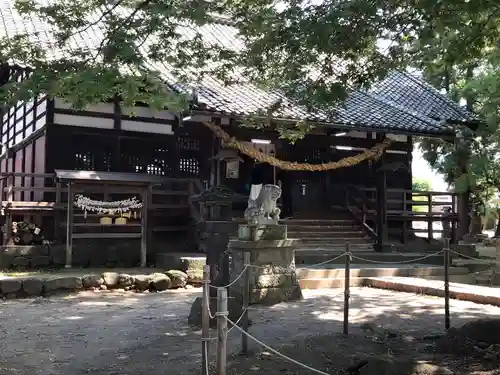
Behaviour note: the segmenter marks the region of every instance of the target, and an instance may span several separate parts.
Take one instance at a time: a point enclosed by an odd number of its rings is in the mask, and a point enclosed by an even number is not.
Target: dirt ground
[[[104,375],[131,375],[200,374],[200,332],[187,326],[187,318],[192,301],[201,294],[199,288],[154,294],[112,293],[85,292],[75,296],[44,298],[25,300],[10,300],[0,303],[0,375],[34,374],[69,375],[89,374]],[[368,288],[353,288],[350,313],[350,336],[346,338],[338,335],[342,326],[343,293],[339,289],[304,291],[304,301],[252,309],[250,317],[254,323],[250,328],[250,333],[263,342],[306,363],[334,373],[344,368],[360,354],[371,352],[375,354],[399,355],[398,350],[417,351],[410,338],[444,331],[443,299]],[[251,359],[236,356],[229,358],[230,373],[286,374],[291,375],[311,373],[275,358],[250,340]],[[482,317],[500,317],[500,308],[451,300],[452,326],[459,326],[466,322]],[[360,329],[366,321],[381,325],[386,329],[395,329],[408,339],[403,346],[401,341],[382,342]],[[233,355],[239,351],[240,336],[234,328],[230,333],[228,345]]]

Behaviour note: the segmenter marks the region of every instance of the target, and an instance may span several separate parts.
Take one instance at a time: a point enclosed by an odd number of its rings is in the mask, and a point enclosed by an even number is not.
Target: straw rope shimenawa
[[[273,157],[248,146],[232,137],[219,126],[211,122],[203,122],[218,138],[222,140],[224,145],[236,149],[242,153],[260,162],[269,164],[284,170],[295,171],[308,171],[312,172],[325,171],[354,166],[366,160],[378,159],[393,141],[387,138],[382,142],[377,144],[371,148],[357,155],[347,157],[337,161],[318,164],[301,163],[285,161]]]

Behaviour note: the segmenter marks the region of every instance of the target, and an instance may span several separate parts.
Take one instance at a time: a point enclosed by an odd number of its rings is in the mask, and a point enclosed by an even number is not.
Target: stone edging
[[[444,297],[444,289],[430,286],[424,286],[390,280],[379,279],[375,278],[367,278],[363,280],[363,286],[404,292],[429,295],[431,296]],[[453,286],[450,286],[450,298],[458,300],[467,301],[479,304],[486,304],[500,307],[500,296],[479,294],[472,291],[458,290],[454,290]]]
[[[6,277],[0,280],[0,296],[7,299],[30,297],[48,296],[61,293],[70,293],[82,290],[100,290],[117,289],[140,292],[149,291],[161,291],[178,288],[184,288],[190,285],[201,285],[202,275],[198,272],[190,272],[186,273],[178,270],[172,270],[162,273],[159,272],[146,275],[132,275],[123,273],[109,272],[105,272],[101,274],[89,274],[81,276],[37,276],[15,277]]]

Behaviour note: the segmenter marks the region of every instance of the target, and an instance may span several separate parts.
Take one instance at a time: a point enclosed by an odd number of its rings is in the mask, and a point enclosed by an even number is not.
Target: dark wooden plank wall
[[[47,159],[47,171],[51,172],[55,169],[67,169],[109,171],[147,173],[169,177],[191,177],[205,180],[209,178],[210,166],[209,160],[212,150],[210,140],[212,135],[208,132],[203,132],[201,128],[182,129],[171,135],[152,134],[114,130],[98,129],[69,126],[51,125],[48,130],[49,141],[51,145],[48,150]]]
[[[45,173],[45,127],[47,122],[48,100],[43,96],[35,96],[30,100],[18,102],[10,107],[2,109],[0,129],[1,150],[4,151],[5,144],[10,147],[8,160],[2,160],[0,167],[0,172]],[[0,70],[0,83],[5,83],[9,81],[16,81],[20,82],[28,77],[29,72],[23,68],[1,65]],[[41,182],[29,177],[15,177],[13,180],[14,186],[35,186]],[[13,196],[13,200],[24,201],[43,198],[40,194],[36,197],[29,193],[16,191]]]
[[[294,210],[306,210],[315,212],[328,211],[330,206],[344,206],[344,185],[355,185],[363,187],[376,187],[376,172],[382,163],[400,162],[406,167],[395,172],[388,177],[388,187],[399,189],[411,189],[411,162],[412,142],[410,136],[406,142],[393,142],[389,149],[391,153],[386,153],[380,161],[365,161],[354,166],[322,172],[308,172],[302,171],[292,172],[292,180],[295,181],[292,193]],[[249,141],[254,138],[270,140],[276,147],[276,156],[283,160],[303,162],[307,162],[315,164],[324,162],[337,161],[346,157],[360,154],[361,150],[370,148],[382,140],[383,136],[379,134],[374,138],[370,132],[365,138],[327,136],[323,133],[317,134],[311,134],[293,144],[279,138],[277,133],[270,131],[228,127],[228,132],[241,141]],[[239,179],[223,179],[223,183],[242,193],[243,186],[249,182],[249,175],[251,171],[251,163],[242,163],[240,167]],[[353,147],[353,150],[338,149],[334,146]],[[223,164],[221,170],[225,171]],[[303,195],[302,189],[307,193]]]

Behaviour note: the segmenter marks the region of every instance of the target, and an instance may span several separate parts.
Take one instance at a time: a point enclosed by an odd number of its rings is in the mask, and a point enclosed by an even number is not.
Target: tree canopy
[[[413,177],[412,182],[412,191],[415,192],[427,192],[432,190],[432,181],[425,179]]]
[[[151,62],[163,61],[179,81],[195,85],[205,74],[213,75],[228,83],[243,79],[281,92],[312,110],[318,108],[328,110],[333,102],[342,100],[350,89],[367,86],[386,74],[391,69],[412,66],[424,68],[428,76],[442,85],[459,75],[466,65],[498,39],[499,4],[494,0],[471,1],[467,0],[356,0],[311,2],[298,0],[220,0],[216,1],[200,0],[166,1],[162,0],[90,0],[82,2],[62,0],[15,0],[16,9],[28,19],[40,18],[51,27],[50,41],[40,42],[44,35],[18,35],[0,40],[0,59],[33,68],[32,76],[24,82],[12,82],[0,89],[1,100],[9,103],[41,91],[61,98],[76,106],[108,100],[118,95],[125,104],[142,102],[157,108],[185,108],[187,97],[164,85],[158,72],[151,68]],[[239,49],[207,44],[197,27],[215,22],[216,15],[226,15],[238,30],[242,43]],[[54,54],[54,48],[65,52]],[[94,46],[89,40],[98,40]]]

